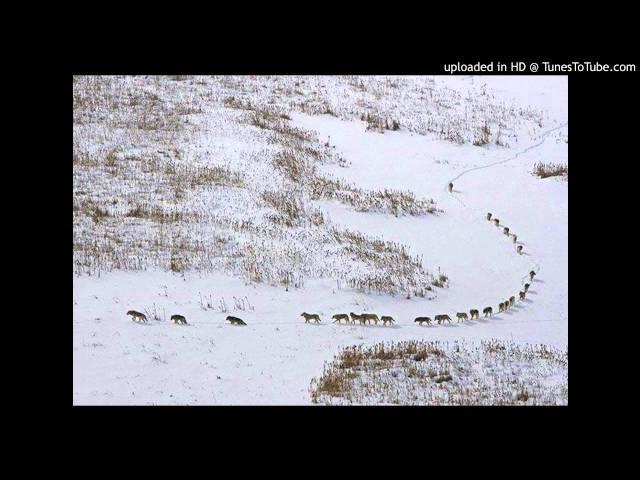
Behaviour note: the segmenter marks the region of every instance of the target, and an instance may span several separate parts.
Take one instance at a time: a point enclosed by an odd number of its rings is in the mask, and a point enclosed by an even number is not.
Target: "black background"
[[[364,463],[406,460],[426,466],[444,450],[462,452],[452,468],[465,463],[465,453],[489,447],[497,451],[533,441],[542,450],[561,456],[569,433],[590,432],[595,425],[608,422],[594,415],[598,411],[611,408],[625,397],[618,394],[613,375],[621,361],[609,349],[626,343],[615,326],[631,320],[620,315],[608,315],[617,300],[608,291],[624,283],[615,271],[631,269],[629,254],[635,245],[634,234],[625,241],[617,233],[634,223],[634,178],[628,174],[637,155],[624,151],[633,142],[637,142],[637,73],[569,73],[569,99],[571,178],[569,193],[569,305],[570,395],[568,407],[436,407],[73,407],[72,402],[72,110],[72,74],[444,74],[443,63],[501,61],[550,62],[597,61],[604,63],[634,63],[623,55],[575,55],[552,53],[520,55],[442,53],[442,49],[394,46],[393,39],[372,46],[363,39],[360,47],[343,48],[339,45],[307,47],[303,40],[295,48],[283,48],[267,39],[233,52],[225,42],[198,43],[195,49],[182,42],[180,48],[146,44],[108,49],[83,48],[82,38],[73,44],[67,63],[48,67],[35,82],[47,92],[43,110],[36,123],[38,148],[45,148],[38,158],[22,161],[25,177],[34,178],[30,165],[41,167],[29,188],[38,199],[33,208],[27,207],[24,216],[35,233],[21,237],[18,249],[35,253],[38,263],[27,272],[27,303],[43,314],[30,320],[38,330],[44,323],[48,331],[41,334],[48,350],[38,355],[28,377],[38,405],[55,408],[50,417],[56,432],[72,434],[89,453],[106,440],[129,457],[136,451],[157,463],[170,454],[189,457],[193,449],[210,449],[211,459],[240,455],[239,470],[255,463],[250,459],[264,449],[274,449],[278,456],[270,459],[288,463],[294,450],[314,453],[321,470],[341,456]],[[300,467],[302,476],[317,471],[309,465]],[[16,194],[23,198],[26,193],[21,185]],[[213,463],[210,471],[220,473]]]

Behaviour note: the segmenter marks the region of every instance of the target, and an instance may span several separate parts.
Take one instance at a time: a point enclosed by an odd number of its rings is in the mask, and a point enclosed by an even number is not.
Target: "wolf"
[[[346,323],[350,322],[348,321],[350,320],[348,315],[346,314],[337,314],[332,316],[332,317],[334,320],[333,324],[334,323],[339,323],[342,321],[340,320],[345,320]]]
[[[432,320],[431,319],[430,317],[416,317],[414,321],[415,323],[419,323],[421,326],[424,323],[430,324]]]
[[[350,312],[351,322],[351,324],[355,324],[356,321],[361,321],[361,317],[363,316],[353,313],[355,312]]]
[[[307,323],[311,320],[314,320],[316,324],[320,322],[320,318],[318,314],[309,314],[305,312],[304,312],[300,314],[302,315],[301,316],[305,318],[305,323]]]
[[[459,312],[456,315],[459,322],[462,321],[468,320],[468,316],[466,313],[462,312],[463,313]]]
[[[492,213],[488,212],[490,213],[487,213],[486,219],[490,221],[492,216]]]
[[[451,323],[451,319],[448,315],[444,314],[440,315],[436,315],[434,318],[438,323],[439,324],[443,323],[443,322],[447,321],[450,323]]]
[[[381,316],[380,319],[383,323],[383,325],[387,325],[385,324],[390,323],[392,326],[395,321],[391,316]]]
[[[525,283],[524,288],[524,292],[527,293],[529,289],[530,285],[529,283]]]
[[[514,244],[517,243],[517,235],[513,234],[513,242]]]
[[[126,315],[128,315],[132,317],[132,321],[139,321],[146,322],[148,321],[146,315],[137,311],[133,310],[129,310]]]
[[[507,236],[509,236],[509,229],[508,227],[504,227],[503,230],[503,234]]]
[[[503,312],[505,310],[504,305],[504,303],[499,303],[499,312]]]
[[[499,226],[499,219],[495,218],[494,219],[493,221],[495,226]]]
[[[231,316],[227,316],[225,320],[229,322],[233,325],[247,325],[243,320],[237,317]]]
[[[517,253],[521,254],[523,249],[523,246],[522,245],[518,245],[517,248]]]
[[[375,322],[376,326],[379,320],[378,316],[376,314],[364,313],[361,316],[363,319],[369,322],[370,325],[371,321],[372,320]]]
[[[515,296],[511,296],[509,299],[509,304],[511,307],[515,305]]]
[[[524,291],[520,291],[519,294],[519,299],[522,301],[524,301],[526,296],[526,293]]]
[[[171,320],[172,320],[177,324],[187,324],[186,318],[184,316],[177,314],[171,316]]]
[[[448,190],[451,194],[453,188],[453,184],[451,181],[448,186]]]
[[[470,318],[472,319],[477,318],[475,319],[479,318],[479,311],[477,309],[473,309],[471,310],[470,311]]]
[[[493,311],[492,308],[493,307],[487,307],[483,309],[483,313],[486,319],[487,316],[492,316]]]
[[[532,270],[532,271],[529,272],[529,275],[532,282],[533,280],[533,279],[536,274],[536,272]]]

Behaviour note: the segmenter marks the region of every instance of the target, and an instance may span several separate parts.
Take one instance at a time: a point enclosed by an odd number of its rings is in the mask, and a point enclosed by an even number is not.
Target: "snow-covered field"
[[[210,268],[189,268],[172,271],[159,262],[137,269],[110,268],[91,275],[78,271],[74,278],[74,405],[218,405],[311,404],[310,383],[340,348],[351,345],[418,339],[473,342],[490,339],[568,347],[568,181],[556,177],[541,179],[531,173],[536,162],[568,163],[567,77],[438,77],[427,80],[445,97],[450,88],[458,105],[481,87],[502,110],[540,113],[534,120],[525,115],[519,125],[505,125],[505,145],[448,141],[428,131],[422,133],[418,116],[405,123],[400,116],[400,130],[368,131],[366,122],[338,110],[341,89],[329,89],[332,114],[307,113],[294,105],[287,110],[291,125],[317,133],[317,146],[327,144],[332,156],[344,160],[316,162],[317,174],[345,181],[365,190],[409,190],[418,198],[433,199],[441,213],[421,215],[395,215],[386,211],[362,211],[336,200],[302,196],[305,212],[322,212],[322,226],[303,224],[276,231],[266,239],[256,234],[223,231],[201,219],[218,211],[235,218],[262,221],[260,206],[251,204],[259,189],[282,190],[289,183],[259,166],[271,144],[260,146],[262,129],[237,123],[236,110],[221,109],[221,98],[192,93],[192,105],[203,102],[190,121],[198,125],[197,141],[176,134],[172,144],[190,141],[193,163],[217,165],[222,157],[229,168],[243,171],[244,191],[194,188],[180,208],[194,216],[194,222],[183,224],[193,238],[205,239],[221,232],[227,254],[206,258]],[[435,278],[440,270],[449,278],[446,288],[433,287],[426,295],[370,293],[350,288],[345,280],[367,268],[330,249],[322,229],[328,226],[356,231],[405,246],[412,255],[420,258],[426,274],[418,269],[411,275]],[[279,262],[269,241],[296,251],[286,254],[287,271],[304,280],[288,286],[268,281],[253,281],[232,263],[238,245],[252,245],[256,263]],[[74,242],[82,245],[124,232],[125,223],[95,222],[74,214]],[[339,325],[331,323],[332,314],[367,311],[396,318],[393,327]],[[401,115],[420,115],[420,97],[401,94],[396,108],[392,92],[380,95],[380,106]],[[74,170],[74,190],[103,189],[102,199],[114,197],[113,189],[88,170]],[[538,272],[525,299],[507,312],[497,313],[499,303],[520,292],[530,270]],[[126,223],[127,234],[113,243],[139,248],[135,242],[151,232],[153,227]],[[456,323],[455,313],[493,306],[493,317]],[[446,313],[455,320],[450,324],[418,327],[412,319]],[[156,313],[160,319],[139,325],[124,314],[130,309]],[[323,321],[318,325],[304,323],[301,312],[319,313]],[[501,232],[504,225],[517,235],[524,252],[518,254],[512,239]],[[224,322],[227,315],[239,316],[248,323],[242,328]],[[172,314],[184,314],[189,324],[181,327],[168,320]],[[86,123],[74,128],[74,140],[90,128]],[[488,211],[501,220],[498,228],[484,218]],[[218,84],[218,79],[201,80],[203,91]],[[404,79],[413,88],[424,79]],[[128,186],[135,197],[136,181],[128,179]],[[99,133],[106,143],[111,138],[109,130]],[[168,253],[173,260],[176,232]],[[84,148],[96,148],[88,135]],[[279,83],[296,81],[295,77],[283,77]],[[357,104],[350,96],[344,105]],[[299,96],[312,96],[303,88]],[[241,91],[232,81],[230,90]],[[453,193],[446,188],[453,181]]]

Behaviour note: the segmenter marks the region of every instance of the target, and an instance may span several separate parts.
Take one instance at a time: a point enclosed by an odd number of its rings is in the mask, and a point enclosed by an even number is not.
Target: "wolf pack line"
[[[395,320],[392,316],[379,316],[374,313],[365,313],[357,314],[351,311],[348,315],[344,313],[336,314],[331,317],[334,323],[357,324],[364,325],[373,323],[377,325],[379,321],[385,326],[394,324]],[[415,318],[414,322],[420,325],[425,324],[429,325],[433,322],[440,324],[452,321],[451,316],[444,314],[433,316],[433,318],[424,316]],[[471,309],[468,314],[464,312],[456,312],[457,322],[463,322],[470,319],[479,319],[479,309]],[[517,301],[514,295],[498,304],[498,312],[504,312],[513,307]],[[126,313],[136,322],[148,322],[147,315],[134,310],[130,310]],[[321,322],[320,315],[304,312],[300,315],[308,324],[312,321],[317,324]],[[227,316],[225,321],[233,325],[248,325],[241,319],[234,316]],[[171,316],[171,320],[178,324],[187,324],[186,318],[182,315],[176,314]],[[523,289],[518,292],[519,300],[524,301],[531,283],[525,283]],[[510,233],[508,227],[503,226],[503,235],[513,238],[513,244],[517,243],[517,235]],[[497,227],[501,226],[498,218],[492,217],[492,213],[488,212],[486,216],[487,220],[493,223]],[[487,306],[482,311],[484,318],[491,317],[493,313],[493,307]],[[532,283],[536,273],[533,269],[529,273],[529,278]],[[516,245],[516,252],[522,255],[522,245]],[[452,192],[453,183],[449,183],[449,191]]]

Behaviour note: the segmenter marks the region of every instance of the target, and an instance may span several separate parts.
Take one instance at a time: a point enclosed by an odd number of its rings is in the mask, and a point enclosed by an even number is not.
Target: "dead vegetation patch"
[[[566,405],[568,401],[567,351],[544,345],[522,345],[496,340],[470,344],[465,343],[433,342],[421,340],[379,343],[368,347],[362,345],[345,347],[326,364],[320,377],[312,379],[310,389],[312,403],[332,405],[375,404],[394,405]]]
[[[568,164],[557,163],[559,164],[539,162],[534,165],[533,174],[541,178],[546,178],[556,176],[560,176],[564,178],[562,179],[568,180]]]

